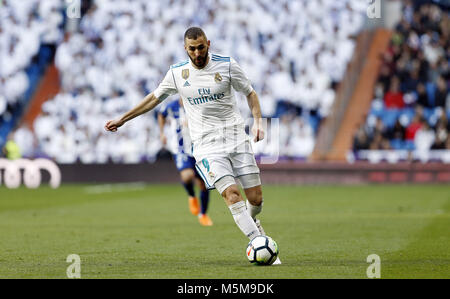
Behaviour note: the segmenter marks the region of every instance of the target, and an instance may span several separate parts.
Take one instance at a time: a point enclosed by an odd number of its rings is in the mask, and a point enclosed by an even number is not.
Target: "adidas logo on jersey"
[[[191,86],[187,80],[183,86],[184,87]]]

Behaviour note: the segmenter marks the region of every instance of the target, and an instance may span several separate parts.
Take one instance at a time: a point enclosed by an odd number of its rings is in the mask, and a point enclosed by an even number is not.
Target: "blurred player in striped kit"
[[[172,101],[163,106],[158,113],[158,121],[160,132],[161,143],[172,152],[178,170],[180,174],[181,181],[188,195],[188,200],[190,212],[198,217],[200,224],[204,226],[212,226],[213,222],[207,214],[209,199],[209,193],[202,179],[198,173],[195,167],[196,162],[191,151],[192,145],[188,130],[186,118],[181,99]],[[170,130],[176,132],[176,134],[171,134],[172,138],[168,139],[164,131],[165,126],[170,124]],[[196,182],[200,190],[200,205],[198,199],[195,195],[194,186]]]

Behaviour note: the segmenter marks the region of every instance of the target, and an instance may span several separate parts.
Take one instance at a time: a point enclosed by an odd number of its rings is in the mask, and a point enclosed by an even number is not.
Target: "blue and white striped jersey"
[[[166,135],[167,139],[168,146],[168,150],[175,154],[183,154],[192,155],[191,150],[192,145],[187,126],[187,122],[184,110],[180,103],[178,99],[172,101],[161,107],[160,112],[164,118],[168,118],[170,122],[169,130]]]

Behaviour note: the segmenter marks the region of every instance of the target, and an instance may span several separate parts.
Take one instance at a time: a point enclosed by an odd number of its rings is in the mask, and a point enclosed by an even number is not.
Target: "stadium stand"
[[[363,25],[366,4],[357,0],[337,1],[329,0],[307,1],[228,1],[223,0],[203,1],[201,7],[198,1],[106,1],[96,0],[81,20],[79,30],[59,44],[56,52],[55,63],[61,75],[61,89],[58,95],[42,106],[43,113],[34,122],[34,132],[39,146],[32,155],[50,157],[61,163],[104,163],[108,161],[134,163],[145,160],[153,161],[161,149],[155,117],[153,113],[127,124],[127,128],[114,136],[103,133],[103,125],[107,119],[114,117],[132,107],[148,92],[155,89],[170,65],[185,59],[182,36],[186,28],[195,24],[202,27],[212,42],[212,52],[231,55],[238,61],[247,73],[260,97],[263,116],[279,119],[280,134],[279,155],[305,158],[313,151],[317,129],[321,120],[327,116],[334,101],[336,85],[341,81],[355,46],[354,39]],[[278,146],[273,143],[262,146],[256,146],[255,151],[260,154],[270,154]],[[238,100],[243,116],[250,116],[245,100]]]
[[[353,149],[357,158],[376,162],[382,160],[388,160],[392,162],[403,160],[416,160],[427,161],[434,160],[450,162],[450,158],[446,150],[450,149],[450,124],[448,120],[450,116],[450,95],[449,91],[450,75],[450,51],[449,38],[450,28],[448,11],[435,4],[405,1],[402,19],[396,27],[388,48],[382,57],[382,62],[377,83],[375,87],[372,104],[366,121],[358,130],[355,136]]]
[[[61,2],[52,0],[39,0],[19,1],[3,0],[1,4],[0,17],[0,95],[0,148],[4,144],[9,133],[16,126],[26,107],[46,67],[51,60],[55,52],[55,47],[59,42],[62,36],[63,15]]]

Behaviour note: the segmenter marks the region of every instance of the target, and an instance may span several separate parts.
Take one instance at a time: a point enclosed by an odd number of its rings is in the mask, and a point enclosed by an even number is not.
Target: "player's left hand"
[[[263,140],[265,136],[265,133],[262,127],[262,123],[260,122],[255,122],[252,128],[252,133],[254,137],[254,142],[257,142]]]

